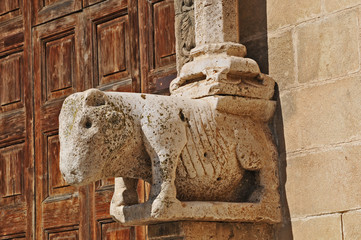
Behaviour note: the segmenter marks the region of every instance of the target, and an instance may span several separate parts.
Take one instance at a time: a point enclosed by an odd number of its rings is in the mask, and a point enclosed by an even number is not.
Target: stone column
[[[247,52],[244,45],[237,43],[239,39],[238,19],[238,1],[234,0],[194,0],[195,22],[195,42],[196,46],[190,51],[190,59],[194,60],[186,63],[179,72],[178,78],[171,83],[170,90],[173,96],[184,96],[192,98],[199,98],[216,95],[229,95],[265,99],[269,100],[272,97],[274,88],[274,81],[261,73],[258,64],[253,60],[245,57]],[[176,24],[176,29],[181,26]]]
[[[195,26],[196,46],[198,47],[205,44],[220,43],[224,43],[231,42],[236,43],[239,41],[238,20],[238,0],[195,0]]]

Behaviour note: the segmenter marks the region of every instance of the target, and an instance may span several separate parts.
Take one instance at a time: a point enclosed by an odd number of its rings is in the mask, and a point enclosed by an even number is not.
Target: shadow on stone
[[[284,135],[284,131],[282,111],[282,106],[280,101],[278,85],[276,83],[275,96],[275,100],[277,101],[277,105],[271,128],[272,129],[279,156],[279,168],[280,190],[280,196],[282,211],[282,222],[275,226],[275,233],[276,239],[283,240],[288,240],[293,239],[292,226],[288,204],[286,195],[286,191],[285,186],[287,179],[287,173],[286,171],[287,167],[285,143]]]

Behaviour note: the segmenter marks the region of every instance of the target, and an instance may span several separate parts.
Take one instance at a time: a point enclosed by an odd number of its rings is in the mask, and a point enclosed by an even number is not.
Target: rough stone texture
[[[246,58],[246,48],[241,44],[237,43],[239,40],[239,26],[238,22],[239,18],[238,11],[239,4],[237,0],[211,0],[201,1],[194,1],[196,46],[190,53],[193,61],[186,63],[182,68],[177,78],[171,83],[170,88],[172,95],[193,98],[199,98],[216,95],[229,95],[256,98],[269,99],[273,97],[274,89],[274,81],[266,76],[261,75],[258,64],[252,59]],[[179,29],[180,24],[176,25]]]
[[[194,4],[193,0],[179,0],[174,2],[175,8],[175,15],[176,13],[175,20],[176,39],[177,63],[177,72],[179,73],[184,64],[194,59],[190,56],[190,52],[195,46],[195,29],[194,8]]]
[[[308,218],[299,220],[292,221],[293,237],[294,240],[339,240],[343,239],[341,229],[342,229],[341,224],[341,214],[332,214],[334,215],[329,215],[317,217]],[[352,239],[357,239],[356,237]]]
[[[277,134],[279,151],[285,153],[281,155],[281,195],[282,191],[282,183],[287,184],[283,203],[284,215],[281,232],[277,233],[278,239],[300,239],[334,239],[347,239],[345,221],[343,221],[343,234],[338,217],[332,223],[324,221],[318,222],[320,214],[330,216],[335,213],[342,214],[360,207],[360,154],[361,124],[359,120],[360,112],[360,45],[360,1],[326,0],[307,1],[269,0],[267,4],[267,13],[270,74],[279,84],[280,105],[275,124],[278,128]],[[307,217],[309,224],[303,223],[298,219]],[[284,76],[283,73],[289,73],[289,77]],[[289,237],[282,238],[281,233]],[[352,237],[348,239],[357,239],[360,237]]]
[[[344,240],[348,240],[361,239],[361,224],[360,226],[361,220],[361,211],[359,210],[355,211],[353,211],[347,212],[342,215],[343,228],[344,234]]]
[[[211,239],[224,240],[269,240],[274,239],[273,236],[272,226],[265,224],[239,223],[202,222],[173,222],[164,224],[150,225],[148,228],[148,234],[149,240],[176,240],[207,240]]]
[[[281,104],[283,113],[284,127],[284,133],[287,152],[297,151],[332,144],[348,141],[361,138],[361,123],[359,120],[361,113],[361,109],[357,103],[361,103],[361,84],[360,80],[361,76],[356,76],[334,82],[306,88],[301,90],[289,92],[281,96]]]
[[[296,65],[295,60],[293,43],[292,32],[291,30],[288,30],[277,34],[273,36],[269,36],[269,45],[268,43],[269,51],[269,75],[276,79],[280,90],[290,87],[295,85],[296,76],[295,73],[295,69]]]
[[[361,178],[361,150],[360,152],[361,145],[350,145],[335,147],[325,152],[309,153],[302,156],[288,158],[286,191],[291,217],[299,217],[329,213],[351,209],[361,208],[361,190],[360,186]]]
[[[329,0],[325,1],[325,10],[328,12],[332,12],[349,8],[349,7],[356,6],[361,4],[359,0]]]
[[[302,1],[296,0],[269,0],[267,2],[267,6],[268,30],[274,30],[280,27],[285,26],[292,25],[317,16],[321,14],[321,0],[306,0]]]
[[[297,37],[298,73],[300,83],[304,83],[313,81],[317,81],[346,75],[359,69],[359,59],[358,40],[359,36],[358,29],[359,29],[358,22],[357,11],[346,11],[322,20],[308,23],[299,27],[296,31]]]
[[[243,58],[246,54],[246,50],[243,45],[235,43],[224,43],[220,44],[209,44],[194,48],[191,52],[195,60],[184,65],[179,76],[171,83],[170,88],[172,95],[193,98],[198,98],[215,95],[227,95],[267,99],[272,99],[274,92],[274,80],[267,76],[261,74],[257,63],[253,60],[248,58]]]
[[[238,0],[195,0],[195,14],[196,22],[195,26],[196,34],[196,44],[197,46],[205,44],[215,43],[232,42],[238,42],[239,37],[238,32],[238,16],[237,12],[238,6]]]
[[[193,99],[177,97],[127,93],[105,93],[92,88],[82,93],[73,94],[65,100],[59,118],[60,146],[60,169],[66,181],[71,184],[85,184],[102,178],[113,177],[124,177],[116,181],[114,197],[112,201],[111,212],[116,219],[129,225],[144,224],[152,222],[173,220],[254,221],[277,222],[280,218],[276,154],[266,123],[273,114],[275,104],[267,100],[230,97],[211,97],[203,99]],[[152,184],[150,198],[147,203],[136,205],[136,183],[138,177]]]

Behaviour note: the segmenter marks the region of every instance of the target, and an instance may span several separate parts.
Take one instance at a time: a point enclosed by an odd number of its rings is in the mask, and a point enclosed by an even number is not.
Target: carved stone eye
[[[86,119],[85,124],[84,122],[84,127],[88,129],[92,127],[92,123],[90,119]]]

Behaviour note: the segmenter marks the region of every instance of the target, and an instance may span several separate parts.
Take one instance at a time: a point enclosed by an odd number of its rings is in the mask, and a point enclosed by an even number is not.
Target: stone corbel
[[[249,222],[278,223],[281,217],[280,209],[277,155],[267,123],[274,113],[276,103],[272,100],[275,82],[267,76],[260,73],[259,67],[255,61],[245,58],[246,48],[237,42],[239,36],[234,36],[238,28],[234,24],[237,20],[235,11],[237,0],[195,0],[196,30],[196,46],[191,52],[193,60],[184,65],[178,77],[171,84],[172,96],[160,96],[148,94],[103,92],[93,89],[71,95],[64,102],[60,116],[60,169],[66,181],[71,184],[86,184],[99,179],[111,177],[122,177],[116,180],[114,194],[110,209],[112,216],[125,225],[129,226],[186,220],[194,221]],[[144,203],[138,203],[136,189],[137,179],[143,179],[151,184],[150,199]]]
[[[141,225],[167,221],[188,220],[246,222],[255,221],[275,222],[279,220],[278,203],[277,157],[266,123],[273,114],[275,103],[271,101],[229,96],[211,96],[200,99],[193,99],[182,97],[127,93],[107,93],[92,89],[81,93],[73,94],[64,101],[60,116],[60,168],[66,181],[71,184],[78,185],[109,177],[123,177],[115,182],[115,191],[111,205],[111,215],[125,225]],[[143,179],[151,184],[150,200],[145,203],[137,204],[136,185],[137,179]]]

